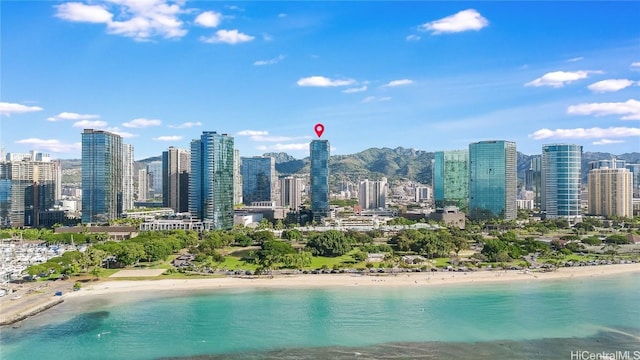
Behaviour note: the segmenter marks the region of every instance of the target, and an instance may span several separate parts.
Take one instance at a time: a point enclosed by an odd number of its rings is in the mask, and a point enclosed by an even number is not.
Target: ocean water
[[[573,351],[604,352],[626,351],[630,359],[640,359],[640,274],[626,274],[617,276],[516,283],[472,284],[395,288],[375,288],[367,287],[323,289],[217,290],[183,293],[170,292],[119,295],[113,298],[73,298],[51,310],[22,322],[20,328],[4,327],[0,329],[0,359],[325,359],[461,359],[570,359]]]

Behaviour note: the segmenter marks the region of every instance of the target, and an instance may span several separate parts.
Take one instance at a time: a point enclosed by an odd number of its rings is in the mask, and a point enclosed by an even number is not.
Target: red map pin
[[[314,126],[314,130],[319,138],[320,137],[321,137],[325,129],[324,125],[321,123],[319,123]]]

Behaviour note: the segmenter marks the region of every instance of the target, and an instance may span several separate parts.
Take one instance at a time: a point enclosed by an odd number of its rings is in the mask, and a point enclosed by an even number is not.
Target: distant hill
[[[431,162],[434,157],[434,153],[420,150],[397,147],[393,148],[370,148],[354,154],[346,155],[335,155],[330,157],[330,171],[333,181],[340,180],[348,180],[355,181],[366,178],[373,180],[386,177],[390,180],[409,180],[427,184],[431,184],[432,172]],[[277,153],[265,153],[264,156],[271,156],[275,158],[277,172],[281,175],[308,174],[310,169],[310,163],[309,156],[299,160],[284,152]],[[600,152],[584,152],[582,160],[582,168],[583,182],[586,183],[589,161],[608,159],[612,157],[624,160],[628,163],[640,163],[640,153],[636,152],[617,155]],[[529,169],[531,159],[542,155],[526,155],[518,152],[517,159],[518,178],[523,181],[525,170]],[[79,174],[81,163],[79,159],[72,159],[68,160],[61,160],[63,170],[67,170],[64,174],[74,174],[75,168]],[[136,171],[151,162],[161,160],[161,156],[156,156],[134,162],[134,167]],[[77,175],[71,177],[77,180]]]

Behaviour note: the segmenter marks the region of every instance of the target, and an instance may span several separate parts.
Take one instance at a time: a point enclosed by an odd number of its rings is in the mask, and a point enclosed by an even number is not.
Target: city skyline
[[[331,139],[333,154],[350,154],[372,147],[406,147],[430,151],[456,150],[476,141],[503,139],[516,142],[521,153],[537,155],[544,144],[567,143],[582,145],[585,152],[601,151],[619,154],[638,151],[640,104],[637,94],[640,82],[639,30],[636,19],[640,4],[631,2],[591,3],[340,2],[336,3],[282,2],[185,2],[124,0],[99,2],[2,2],[2,78],[0,103],[0,144],[9,152],[25,152],[34,149],[61,159],[80,158],[80,135],[84,128],[102,129],[119,134],[134,147],[136,160],[160,155],[169,146],[184,148],[203,131],[216,131],[233,136],[242,156],[284,151],[298,158],[306,157],[315,124],[322,121],[326,130],[323,138]],[[575,21],[567,21],[566,14],[573,14]]]

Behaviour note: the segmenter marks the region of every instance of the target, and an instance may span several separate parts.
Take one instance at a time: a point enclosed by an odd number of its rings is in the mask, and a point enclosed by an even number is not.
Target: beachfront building
[[[134,152],[133,145],[123,143],[123,178],[122,182],[123,188],[122,196],[123,210],[124,211],[134,208]]]
[[[275,185],[276,181],[275,166],[275,158],[266,156],[257,156],[253,157],[242,157],[240,166],[242,179],[242,197],[245,205],[251,205],[256,202],[267,202],[276,201],[276,196]]]
[[[362,210],[384,209],[386,206],[386,199],[388,188],[387,180],[384,176],[380,181],[371,181],[367,179],[360,182],[358,194],[358,204]]]
[[[496,218],[510,220],[517,218],[517,180],[516,165],[517,155],[515,142],[501,140],[475,142],[469,145],[469,200],[470,218],[474,220],[480,220]]]
[[[545,217],[551,219],[564,218],[571,222],[581,219],[581,170],[582,146],[578,145],[564,144],[551,144],[542,146],[541,167],[541,210],[545,213]]]
[[[299,211],[302,204],[302,194],[304,187],[304,183],[302,179],[293,176],[290,176],[280,179],[280,200],[279,205],[283,207],[287,208],[293,211]]]
[[[233,225],[234,196],[233,189],[234,143],[234,138],[226,134],[219,134],[214,131],[204,131],[200,138],[191,141],[191,174],[189,184],[189,210],[191,214],[206,223],[208,228],[217,229],[231,229]]]
[[[82,223],[106,223],[119,217],[123,210],[123,145],[121,136],[102,130],[84,129],[82,137]]]
[[[533,204],[534,208],[540,209],[541,205],[541,192],[542,188],[541,181],[541,157],[539,156],[531,158],[529,168],[525,172],[525,190],[533,192]]]
[[[57,200],[61,198],[61,185],[62,173],[59,161],[51,160],[50,155],[35,151],[28,153],[8,153],[5,159],[0,159],[0,227],[45,226],[45,218],[49,217]]]
[[[589,171],[588,178],[588,210],[590,215],[629,217],[633,217],[632,198],[632,174],[627,168],[616,168],[610,169],[606,168],[596,168]]]
[[[240,169],[241,167],[241,159],[240,154],[238,149],[234,149],[234,168],[233,172],[234,194],[234,204],[236,205],[243,204],[242,191],[243,193],[242,184],[242,178]]]
[[[329,198],[329,168],[330,146],[328,140],[313,140],[310,144],[310,159],[311,163],[310,178],[310,188],[311,208],[313,219],[317,222],[329,216],[330,211]]]
[[[172,146],[162,153],[162,194],[163,206],[172,209],[177,213],[183,213],[188,211],[189,191],[190,155],[189,151],[185,149],[180,149]]]
[[[632,176],[633,197],[636,198],[640,198],[640,164],[625,164],[625,168],[629,170],[631,172]]]
[[[434,204],[436,209],[444,209],[445,207],[454,206],[463,209],[467,209],[469,198],[469,150],[464,150],[442,151],[435,152],[433,166],[433,186]]]

